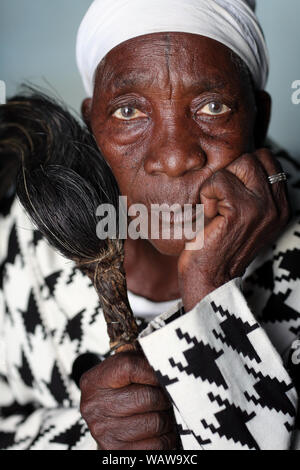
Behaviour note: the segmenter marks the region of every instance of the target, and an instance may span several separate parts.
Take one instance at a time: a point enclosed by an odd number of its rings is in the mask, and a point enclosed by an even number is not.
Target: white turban
[[[202,35],[218,41],[234,51],[247,65],[252,75],[255,84],[258,89],[264,89],[268,76],[269,64],[268,53],[263,33],[254,11],[255,7],[255,0],[94,0],[83,19],[79,28],[77,36],[76,55],[78,67],[88,96],[92,96],[94,84],[94,75],[98,65],[108,52],[121,43],[132,38],[146,34],[162,32],[184,32]]]

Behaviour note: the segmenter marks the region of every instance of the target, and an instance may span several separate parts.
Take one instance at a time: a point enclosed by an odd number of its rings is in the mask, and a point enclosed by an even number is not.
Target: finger
[[[82,413],[86,416],[96,415],[108,417],[126,417],[138,414],[142,414],[148,412],[152,412],[168,410],[172,409],[172,404],[163,389],[159,387],[147,386],[135,384],[130,384],[132,385],[116,390],[101,390],[92,396],[91,400],[85,397],[85,406],[83,405]]]
[[[249,191],[256,195],[265,199],[269,193],[270,195],[271,193],[268,180],[267,178],[268,176],[264,167],[256,156],[256,154],[244,154],[229,164],[225,169],[233,174],[243,183],[245,188]]]
[[[248,233],[255,230],[267,213],[269,217],[277,217],[277,211],[273,200],[271,191],[266,182],[265,172],[258,160],[254,166],[255,158],[250,158],[246,157],[241,164],[242,170],[238,171],[237,166],[233,167],[233,171],[229,171],[228,167],[217,172],[208,180],[203,184],[200,194],[201,201],[204,205],[204,213],[206,216],[206,200],[215,198],[217,201],[217,216],[206,225],[204,235],[204,240],[225,240],[225,235],[229,230],[234,231],[236,227],[236,222],[239,221],[241,229],[247,229]],[[251,180],[251,189],[245,186],[245,182]],[[262,184],[258,178],[262,179],[263,173],[264,183]],[[257,173],[261,173],[259,177],[255,176]],[[248,222],[243,225],[243,220]],[[259,170],[255,170],[258,166]],[[239,178],[241,176],[244,181]]]
[[[213,195],[214,193],[212,194],[202,190],[202,192],[200,192],[200,200],[201,202],[204,206],[204,212],[205,220],[209,220],[213,219],[217,216],[218,212],[218,199],[213,197],[208,197]]]
[[[176,426],[173,415],[173,412],[169,411],[164,411],[159,413],[153,412],[116,419],[110,422],[108,431],[106,423],[97,423],[94,430],[96,440],[100,442],[106,440],[111,441],[116,440],[122,442],[134,442],[158,437],[172,432],[176,433]],[[103,429],[105,425],[107,429]]]
[[[258,149],[255,154],[263,167],[265,168],[266,177],[283,172],[282,167],[280,163],[272,154],[268,149]],[[273,197],[275,203],[280,212],[289,211],[288,191],[286,182],[282,181],[272,184],[268,181]]]
[[[253,154],[246,154],[237,159],[225,168],[236,175],[243,183],[246,189],[251,191],[257,198],[257,204],[263,204],[264,208],[264,216],[268,215],[271,221],[277,219],[277,228],[279,232],[289,219],[290,208],[287,191],[287,185],[283,182],[272,184],[268,181],[268,176],[283,172],[280,163],[276,160],[268,149],[259,149]]]
[[[226,221],[239,217],[240,202],[244,199],[244,187],[241,181],[232,173],[223,169],[218,171],[203,184],[200,191],[200,200],[204,207],[204,216],[211,220],[206,224],[204,234],[204,248],[205,246],[206,240],[212,240],[212,237],[217,240],[223,240],[223,233],[226,229]],[[234,201],[238,201],[238,204],[234,203]]]
[[[81,390],[88,390],[90,394],[101,388],[107,389],[111,388],[115,389],[124,387],[130,384],[135,383],[150,385],[155,386],[159,386],[158,380],[153,369],[143,355],[134,351],[122,352],[110,357],[97,366],[87,372],[81,377],[80,384]]]
[[[233,172],[222,169],[217,172],[202,185],[200,192],[200,199],[202,204],[204,204],[204,212],[206,216],[208,216],[207,209],[206,211],[208,201],[213,200],[215,201],[217,213],[223,216],[229,215],[234,212],[239,212],[241,208],[243,201],[247,202],[249,200],[249,196],[254,196],[251,192],[246,189],[243,183]],[[213,209],[209,206],[208,212]]]
[[[159,437],[133,442],[127,442],[122,444],[117,450],[161,450],[159,451],[166,450],[176,450],[177,442],[177,434],[172,432],[172,433],[165,434]]]
[[[256,150],[255,155],[265,169],[267,175],[271,176],[270,175],[279,173],[283,172],[282,166],[281,165],[279,161],[274,157],[269,149],[263,148],[261,149]]]

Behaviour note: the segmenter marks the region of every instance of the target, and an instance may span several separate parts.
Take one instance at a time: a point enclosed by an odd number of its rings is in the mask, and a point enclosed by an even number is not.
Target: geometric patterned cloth
[[[190,312],[184,312],[181,299],[168,312],[163,312],[150,322],[137,318],[140,329],[140,343],[148,360],[173,403],[182,449],[190,450],[233,449],[300,449],[300,423],[298,411],[298,397],[300,393],[300,254],[300,178],[297,174],[299,166],[286,155],[278,157],[288,176],[288,182],[294,217],[275,243],[263,250],[248,267],[243,277],[231,280],[205,297]],[[97,446],[79,412],[80,392],[78,385],[80,375],[109,355],[109,342],[102,310],[91,282],[75,266],[52,249],[41,235],[31,224],[17,200],[12,200],[10,207],[2,208],[0,222],[0,449],[86,450],[96,450]]]

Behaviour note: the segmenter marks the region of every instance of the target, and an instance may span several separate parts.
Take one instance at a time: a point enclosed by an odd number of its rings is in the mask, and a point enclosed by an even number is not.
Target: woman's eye
[[[124,106],[116,110],[113,114],[113,116],[121,120],[131,120],[136,119],[141,117],[145,117],[147,116],[136,108],[128,106]]]
[[[219,102],[210,102],[203,107],[199,110],[198,110],[197,114],[204,114],[214,116],[221,115],[226,113],[230,111],[231,109],[224,104]]]

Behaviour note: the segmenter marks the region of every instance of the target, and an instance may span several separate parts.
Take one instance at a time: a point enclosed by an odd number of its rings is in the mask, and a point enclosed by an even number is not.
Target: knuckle
[[[148,397],[149,399],[149,403],[151,407],[155,407],[157,406],[164,401],[164,397],[162,391],[159,387],[149,387],[149,393]]]
[[[114,390],[109,389],[101,391],[100,396],[98,393],[97,407],[100,411],[102,416],[107,418],[113,417],[117,414],[121,407],[122,399],[125,394],[122,390]],[[130,396],[128,396],[129,401]]]
[[[104,411],[104,415],[107,416],[112,416],[115,414],[116,410],[114,404],[110,399],[106,398],[104,398],[102,406]]]
[[[148,397],[149,401],[149,407],[150,407],[154,410],[160,410],[168,408],[170,405],[169,399],[163,392],[161,388],[157,387],[148,387],[149,389],[149,393]]]
[[[87,399],[82,396],[80,401],[80,405],[79,407],[81,415],[87,420],[92,419],[96,417],[100,417],[104,419],[107,416],[105,412],[107,408],[106,405],[106,401],[103,395],[102,391],[98,392]]]
[[[234,201],[228,200],[223,202],[225,209],[226,207],[226,219],[229,219],[227,223],[231,223],[234,219],[235,220],[241,219],[239,218],[243,216],[243,213],[246,208],[247,204],[245,206],[241,203]]]
[[[239,207],[235,204],[230,203],[228,202],[226,207],[227,211],[228,218],[229,223],[231,223],[232,219],[236,219],[239,213]]]
[[[257,185],[259,181],[265,181],[266,177],[266,173],[261,159],[255,154],[246,154],[243,158],[242,157],[238,166],[238,173],[242,178],[245,182],[246,186],[249,184],[257,189]]]
[[[241,156],[240,161],[246,165],[249,165],[251,168],[254,164],[255,167],[257,163],[256,155],[253,153],[245,153],[245,154]]]
[[[132,371],[135,369],[136,365],[134,359],[133,354],[132,354],[128,352],[123,352],[118,354],[120,362],[119,366],[123,368],[128,374],[129,375],[131,375]]]
[[[141,409],[139,408],[145,409],[149,407],[149,406],[153,401],[153,395],[156,393],[150,389],[150,387],[145,386],[143,387],[138,389],[135,394],[134,396],[136,408]]]
[[[96,365],[81,375],[79,382],[79,388],[83,391],[89,388],[90,388],[91,384],[93,385],[98,381],[99,375],[100,377],[102,372],[104,365],[105,367],[105,360],[101,363]]]
[[[163,431],[165,426],[165,422],[161,413],[148,413],[145,418],[145,429],[148,434],[159,435],[161,435]]]
[[[155,414],[154,427],[155,433],[159,435],[162,434],[166,427],[166,416],[162,413],[157,413]]]
[[[237,167],[240,171],[247,171],[256,169],[257,165],[257,161],[255,155],[250,153],[245,153],[235,160],[234,161],[232,165]]]
[[[228,178],[228,170],[224,169],[226,168],[221,168],[212,175],[211,180],[214,183],[223,184],[221,183],[227,182]]]

